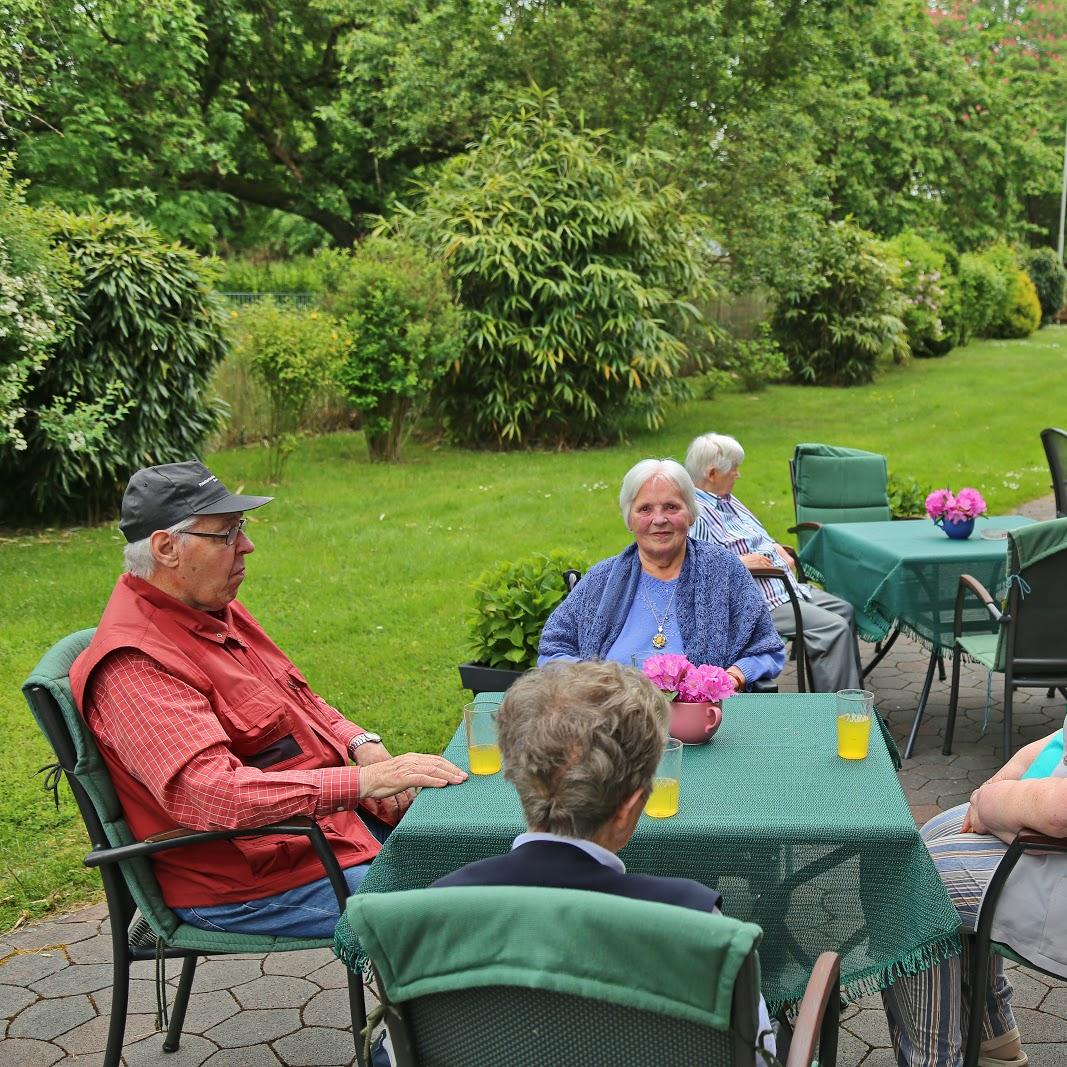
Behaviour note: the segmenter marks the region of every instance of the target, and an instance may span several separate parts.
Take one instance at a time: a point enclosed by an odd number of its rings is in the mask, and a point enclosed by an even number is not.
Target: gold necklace
[[[677,580],[675,580],[662,619],[658,616],[644,587],[639,586],[642,597],[648,609],[657,623],[657,631],[651,638],[651,643],[654,648],[661,649],[667,644],[667,638],[663,631],[670,612],[677,586]]]

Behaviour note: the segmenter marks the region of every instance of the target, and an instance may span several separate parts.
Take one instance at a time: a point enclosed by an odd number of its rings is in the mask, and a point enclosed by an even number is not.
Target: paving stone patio
[[[199,964],[180,1051],[165,1055],[156,1029],[152,962],[135,964],[124,1055],[128,1067],[257,1067],[271,1065],[323,1067],[353,1063],[344,971],[328,950],[206,960]],[[45,1067],[71,1059],[89,1065],[103,1061],[111,990],[110,937],[103,904],[0,936],[0,1067]],[[949,684],[935,680],[913,758],[907,761],[899,776],[917,822],[961,802],[1001,764],[999,694],[994,682],[991,726],[984,737],[980,735],[986,700],[986,676],[981,670],[965,664],[953,756],[940,755]],[[1010,968],[1020,1029],[1032,1067],[1067,1067],[1067,984],[1014,967]],[[867,680],[899,744],[903,747],[924,676],[928,653],[903,637]],[[838,1063],[843,1067],[894,1067],[881,1000],[875,995],[851,1005],[844,1011]],[[1047,700],[1044,691],[1020,691],[1015,698],[1016,744],[1042,736],[1063,723],[1065,708],[1062,700]],[[1019,510],[1038,518],[1053,517],[1050,497]],[[176,984],[178,963],[168,965],[168,982]],[[782,688],[793,688],[787,673]]]

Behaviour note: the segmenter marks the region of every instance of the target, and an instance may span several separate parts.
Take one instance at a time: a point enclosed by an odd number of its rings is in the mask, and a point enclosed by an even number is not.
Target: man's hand
[[[776,544],[777,551],[785,561],[790,571],[795,573],[796,569],[796,562],[790,552],[781,544]]]
[[[409,753],[361,766],[360,785],[361,798],[382,798],[392,796],[413,787],[442,787],[452,784],[459,784],[467,779],[467,773],[442,757],[428,754]]]
[[[353,761],[356,765],[363,767],[393,758],[383,743],[368,742],[361,745],[351,753]]]

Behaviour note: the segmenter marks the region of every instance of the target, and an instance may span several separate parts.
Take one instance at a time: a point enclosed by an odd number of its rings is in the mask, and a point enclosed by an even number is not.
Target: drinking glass
[[[868,756],[869,740],[874,699],[873,693],[865,690],[850,689],[838,691],[836,695],[837,735],[838,754],[841,758],[851,760],[863,760]]]
[[[469,763],[471,773],[477,775],[491,775],[500,771],[502,764],[496,729],[496,704],[472,702],[465,705],[463,710],[468,746]]]
[[[679,809],[680,774],[683,744],[675,738],[668,738],[653,779],[652,790],[644,809],[646,814],[654,818],[666,818],[675,815]]]

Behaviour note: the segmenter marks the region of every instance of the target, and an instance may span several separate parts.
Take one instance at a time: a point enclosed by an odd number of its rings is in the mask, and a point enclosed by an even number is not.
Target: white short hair
[[[629,530],[629,513],[636,497],[644,485],[651,479],[658,476],[663,477],[673,483],[682,497],[688,513],[690,525],[695,521],[697,514],[694,484],[684,467],[673,459],[645,459],[632,466],[624,477],[620,491],[619,502],[624,523]]]
[[[151,578],[155,571],[156,561],[151,553],[150,536],[128,544],[124,547],[124,570],[133,576],[146,580]],[[165,531],[174,536],[180,535],[190,529],[198,520],[198,516],[190,516],[169,528]]]
[[[720,473],[728,473],[737,469],[744,460],[745,454],[739,442],[731,436],[713,433],[708,433],[694,439],[688,448],[684,466],[695,483],[702,481],[707,477],[707,472],[711,467]]]

